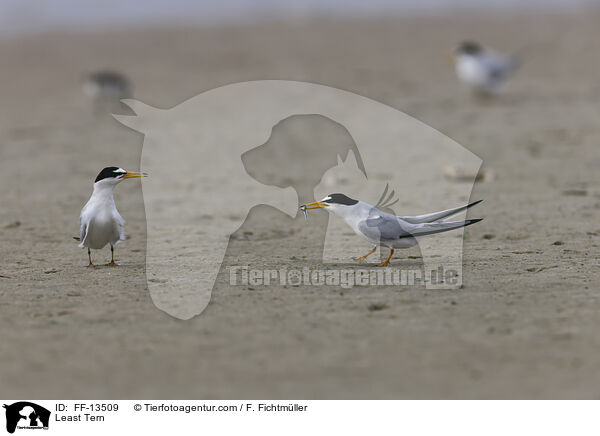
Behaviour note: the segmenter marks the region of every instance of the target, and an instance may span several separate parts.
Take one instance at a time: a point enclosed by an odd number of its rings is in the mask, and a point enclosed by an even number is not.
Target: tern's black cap
[[[115,178],[120,175],[124,175],[124,171],[118,167],[112,166],[111,167],[107,167],[105,168],[100,172],[95,180],[95,182],[108,178]]]
[[[343,194],[339,193],[333,193],[335,194],[330,194],[328,199],[324,200],[322,200],[326,203],[336,204],[349,205],[354,205],[358,203],[358,201],[350,198]]]
[[[479,53],[484,50],[480,47],[482,46],[477,43],[473,41],[464,41],[458,46],[457,51],[461,53],[473,55]]]

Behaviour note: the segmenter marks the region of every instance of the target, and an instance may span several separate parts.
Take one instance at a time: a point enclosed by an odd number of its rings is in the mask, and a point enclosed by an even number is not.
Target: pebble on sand
[[[443,173],[445,178],[452,181],[459,182],[487,182],[491,181],[495,179],[495,174],[493,170],[489,169],[482,168],[476,173],[459,166],[449,165],[444,168]]]

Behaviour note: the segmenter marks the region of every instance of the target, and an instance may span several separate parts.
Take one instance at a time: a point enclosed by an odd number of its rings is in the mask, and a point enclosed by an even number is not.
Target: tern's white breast
[[[88,235],[86,238],[86,245],[91,248],[96,249],[103,248],[107,243],[116,244],[120,239],[120,226],[119,219],[114,215],[105,210],[91,219],[88,229]]]
[[[456,65],[456,72],[461,81],[468,85],[475,87],[485,87],[489,85],[489,72],[487,66],[477,57],[469,55],[460,55],[457,60]]]
[[[97,188],[92,195],[92,196],[82,211],[81,217],[82,225],[86,225],[87,229],[82,245],[94,249],[99,249],[110,243],[114,245],[123,238],[123,226],[124,222],[117,210],[113,200],[112,189],[107,189]]]

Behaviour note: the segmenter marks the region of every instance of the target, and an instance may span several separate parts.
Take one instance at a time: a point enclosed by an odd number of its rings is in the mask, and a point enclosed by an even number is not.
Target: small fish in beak
[[[318,201],[314,202],[308,203],[307,204],[300,206],[300,209],[303,213],[306,220],[308,216],[308,210],[311,209],[317,209],[324,208],[329,206],[328,204],[322,201]]]
[[[302,205],[301,207],[300,205],[300,210],[302,211],[306,221],[308,218],[308,211],[306,207],[306,205]]]

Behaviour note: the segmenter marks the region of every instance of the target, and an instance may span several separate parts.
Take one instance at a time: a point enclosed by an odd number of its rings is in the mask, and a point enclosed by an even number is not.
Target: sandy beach
[[[274,399],[557,398],[600,399],[596,381],[600,364],[600,265],[598,261],[600,238],[600,61],[597,55],[599,13],[587,10],[578,15],[466,16],[329,21],[324,19],[194,28],[151,27],[143,29],[71,34],[58,32],[0,39],[0,87],[0,329],[4,332],[0,347],[0,385],[5,398],[172,399],[270,398]],[[343,89],[390,105],[442,132],[483,159],[483,169],[496,177],[475,185],[471,198],[485,200],[471,216],[486,220],[465,230],[463,289],[439,291],[415,287],[258,287],[230,286],[227,266],[246,263],[261,268],[298,268],[319,266],[318,246],[326,220],[316,213],[306,223],[300,213],[283,231],[268,226],[280,216],[257,207],[231,239],[207,311],[187,322],[173,318],[153,306],[146,284],[146,223],[140,181],[123,182],[114,193],[129,238],[116,248],[117,268],[88,269],[86,251],[77,248],[78,215],[90,195],[94,178],[103,166],[116,165],[132,170],[139,169],[143,136],[107,116],[97,116],[80,89],[83,74],[105,67],[125,72],[134,81],[136,97],[159,108],[170,108],[203,91],[240,81],[271,79],[307,81]],[[446,53],[464,38],[474,38],[505,52],[524,50],[526,60],[504,95],[489,101],[475,100],[459,87]],[[396,254],[396,265],[420,265],[418,248]],[[100,265],[110,260],[109,248],[92,253]],[[267,165],[250,162],[257,173],[269,171]]]

